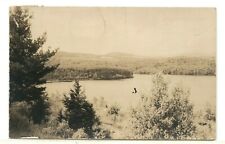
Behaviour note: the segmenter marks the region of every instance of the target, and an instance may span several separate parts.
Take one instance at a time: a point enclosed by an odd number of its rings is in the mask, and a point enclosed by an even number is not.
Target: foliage
[[[110,132],[107,130],[103,128],[98,125],[95,125],[93,129],[93,136],[91,137],[86,133],[84,128],[80,128],[76,130],[71,129],[66,121],[64,120],[61,122],[57,122],[59,121],[55,119],[55,120],[50,121],[45,128],[42,129],[40,133],[36,134],[41,138],[59,139],[85,139],[92,138],[92,137],[96,139],[103,139],[110,138]]]
[[[61,122],[65,119],[63,112],[63,110],[61,109],[58,114],[57,119],[60,123]]]
[[[107,116],[108,115],[112,116],[114,123],[116,120],[116,119],[119,115],[120,108],[116,105],[111,105],[113,106],[110,106],[107,112]]]
[[[47,99],[47,95],[45,91],[45,87],[42,85],[47,82],[43,77],[50,72],[56,69],[57,65],[49,66],[48,62],[51,57],[55,55],[56,51],[51,51],[49,50],[45,51],[41,49],[46,40],[46,36],[45,34],[37,39],[33,39],[31,33],[31,25],[30,20],[32,16],[27,12],[29,11],[23,9],[19,7],[13,7],[10,11],[10,44],[10,65],[9,63],[10,69],[10,106],[13,102],[17,102],[26,101],[31,107],[31,117],[34,123],[40,123],[44,120],[46,120],[49,113],[49,105]]]
[[[73,129],[71,129],[66,121],[58,122],[57,120],[53,119],[54,120],[50,121],[49,122],[45,128],[43,128],[40,134],[40,137],[43,138],[61,138],[66,139],[71,138],[74,132]]]
[[[47,122],[48,118],[48,117],[50,114],[50,105],[49,103],[46,95],[44,95],[35,101],[34,102],[32,106],[31,113],[32,119],[34,123],[39,123],[43,121],[43,122]]]
[[[216,62],[215,57],[185,57],[179,56],[181,57],[161,58],[138,57],[133,56],[129,56],[119,57],[115,55],[114,56],[102,55],[80,54],[74,53],[58,52],[54,61],[55,63],[60,61],[60,68],[65,70],[69,69],[73,69],[77,71],[81,70],[100,69],[108,68],[111,69],[120,69],[127,70],[134,73],[143,74],[155,74],[159,72],[163,72],[164,74],[177,75],[216,75]]]
[[[73,135],[72,138],[75,139],[87,139],[88,137],[88,136],[85,132],[83,128],[78,129]]]
[[[68,81],[76,79],[74,78],[81,79],[88,79],[101,80],[105,80],[118,79],[131,78],[133,77],[133,73],[129,71],[121,69],[104,68],[88,69],[78,69],[70,68],[62,69],[64,68],[59,68],[53,72],[48,74],[46,77],[46,79],[51,80]]]
[[[152,96],[150,97],[143,96],[141,102],[137,108],[132,110],[132,117],[131,122],[132,130],[134,138],[141,139],[187,139],[192,137],[195,132],[195,127],[193,123],[193,106],[189,103],[188,96],[190,94],[181,88],[174,88],[173,93],[172,91],[172,96],[169,96],[168,91],[168,85],[161,74],[156,74],[153,78],[153,83]]]
[[[204,119],[208,121],[214,121],[215,122],[216,121],[216,117],[215,110],[212,109],[208,107],[206,110],[205,114],[204,115]]]
[[[95,124],[99,124],[99,120],[94,111],[92,104],[91,104],[86,100],[86,96],[84,94],[81,90],[81,85],[80,85],[78,80],[75,80],[74,87],[74,89],[71,89],[69,95],[64,95],[64,99],[63,101],[65,108],[65,119],[68,123],[70,128],[77,130],[81,128],[84,128],[86,134],[87,133],[90,137],[92,134],[92,126]]]
[[[9,135],[10,137],[14,137],[27,136],[32,131],[31,126],[32,125],[29,119],[30,111],[29,105],[25,102],[16,102],[12,104],[10,109],[9,110],[10,119],[9,120]]]
[[[201,139],[199,140],[206,139],[215,139],[216,123],[215,109],[213,109],[209,107],[207,107],[205,111],[202,111],[202,110],[196,114],[195,122],[196,124],[196,139]]]
[[[100,127],[102,126],[96,125],[98,126],[95,126],[93,130],[94,132],[93,136],[94,135],[93,137],[96,139],[107,139],[111,138],[110,133],[111,132],[107,129]]]

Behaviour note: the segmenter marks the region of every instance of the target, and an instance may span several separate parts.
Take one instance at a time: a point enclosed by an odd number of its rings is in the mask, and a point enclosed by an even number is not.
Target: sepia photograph
[[[34,6],[10,6],[9,11],[9,139],[23,139],[27,138],[40,139],[110,139],[129,140],[216,140],[216,8],[194,8],[188,7],[184,8],[144,7],[56,7]]]

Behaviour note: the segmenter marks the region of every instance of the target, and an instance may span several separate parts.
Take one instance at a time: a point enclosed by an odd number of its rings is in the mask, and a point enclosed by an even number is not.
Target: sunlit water
[[[106,102],[110,104],[117,104],[123,107],[135,106],[139,100],[141,95],[150,95],[152,86],[152,75],[147,75],[135,74],[133,78],[129,79],[117,80],[87,80],[79,81],[86,95],[88,100],[91,101],[95,98],[99,98],[103,97]],[[216,97],[216,76],[183,76],[177,75],[175,76],[165,76],[165,78],[169,83],[170,94],[173,87],[176,86],[182,87],[186,89],[190,90],[190,99],[194,106],[199,108],[203,108],[207,105],[215,107]],[[55,96],[52,94],[62,95],[68,93],[70,88],[72,88],[73,82],[55,82],[51,83],[46,83],[46,90],[49,96]],[[134,90],[135,87],[137,90],[136,94],[132,93]]]

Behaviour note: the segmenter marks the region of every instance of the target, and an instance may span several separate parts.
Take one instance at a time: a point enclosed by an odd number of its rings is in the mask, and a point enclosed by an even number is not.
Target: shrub
[[[216,120],[215,111],[213,108],[207,107],[205,111],[200,111],[200,112],[196,114],[196,118],[195,119],[197,135],[196,136],[197,139],[215,139],[216,124]]]
[[[9,137],[12,138],[30,137],[36,136],[38,137],[43,125],[44,124],[34,124],[32,118],[31,112],[32,110],[32,106],[26,102],[13,102],[9,108],[9,119],[10,117],[9,124]]]
[[[72,138],[75,139],[87,139],[88,137],[88,135],[86,134],[84,129],[82,128],[78,129],[73,135]]]
[[[110,133],[110,131],[106,129],[101,127],[102,126],[96,125],[93,129],[93,133],[94,131],[93,136],[95,139],[107,139],[111,138]]]
[[[74,132],[73,129],[71,129],[66,121],[59,122],[55,119],[51,121],[50,121],[45,128],[43,128],[41,133],[40,136],[42,138],[58,138],[63,139],[61,138],[66,139],[71,138]]]
[[[190,103],[188,99],[189,92],[186,91],[181,88],[174,88],[171,96],[169,96],[168,91],[168,85],[161,74],[156,74],[153,78],[153,84],[152,93],[151,97],[143,96],[141,101],[137,108],[132,110],[131,117],[132,115],[131,123],[133,138],[142,139],[187,139],[193,136],[195,131],[195,127],[193,123],[193,107]]]
[[[115,105],[114,105],[110,106],[110,107],[107,112],[107,116],[108,115],[112,116],[113,121],[115,122],[117,117],[119,116],[119,112],[120,110],[119,106]]]
[[[9,109],[9,135],[10,137],[14,137],[29,136],[32,130],[31,127],[32,123],[29,119],[30,112],[30,108],[26,102],[16,102],[12,104]]]
[[[204,117],[204,119],[210,121],[214,121],[215,122],[216,121],[216,117],[215,110],[213,110],[213,109],[208,107],[206,110]]]

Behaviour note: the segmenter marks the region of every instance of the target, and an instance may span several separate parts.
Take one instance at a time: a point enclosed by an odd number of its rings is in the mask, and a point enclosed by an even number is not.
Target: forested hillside
[[[129,71],[120,69],[105,68],[87,69],[77,69],[69,68],[63,69],[65,68],[60,68],[55,71],[47,75],[48,82],[49,81],[71,81],[75,79],[86,80],[91,80],[89,79],[96,80],[109,80],[120,79],[131,78],[133,77],[133,73]]]
[[[141,74],[154,74],[158,72],[163,72],[164,74],[177,75],[216,75],[216,65],[214,57],[180,57],[158,58],[153,58],[136,56],[128,54],[118,53],[112,53],[105,55],[83,54],[75,53],[59,52],[51,61],[52,64],[60,63],[59,69],[53,73],[49,74],[47,78],[51,80],[57,79],[60,80],[73,80],[74,78],[87,79],[113,79],[132,78],[132,73]]]

